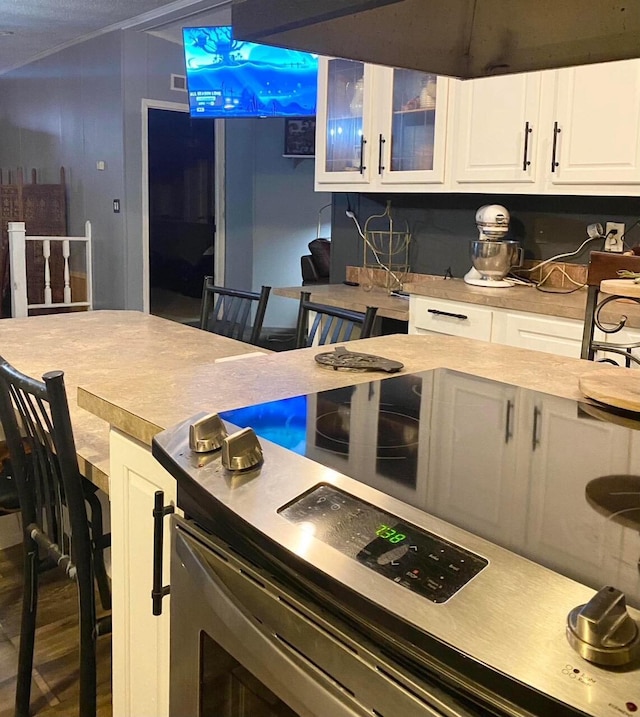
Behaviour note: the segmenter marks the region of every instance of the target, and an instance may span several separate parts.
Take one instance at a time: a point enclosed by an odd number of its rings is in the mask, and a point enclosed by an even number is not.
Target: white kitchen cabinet
[[[368,184],[371,171],[368,160],[368,143],[371,139],[371,113],[365,110],[371,103],[373,66],[350,60],[320,58],[318,77],[318,95],[315,160],[316,184],[322,184],[323,190],[332,185],[341,190],[347,185],[360,192]]]
[[[589,505],[585,495],[585,486],[589,480],[605,475],[628,472],[630,431],[621,431],[619,426],[579,413],[577,404],[545,395],[544,401],[531,400],[528,422],[523,428],[524,439],[528,435],[534,447],[530,465],[529,483],[530,487],[527,511],[522,522],[523,532],[519,539],[524,555],[558,569],[562,566],[575,565],[575,573],[569,577],[588,575],[594,585],[600,585],[604,575],[603,568],[610,574],[611,565],[605,564],[612,556],[606,546],[621,537],[622,528],[606,518]]]
[[[412,70],[382,67],[356,61],[333,58],[321,58],[319,66],[315,185],[317,191],[382,191],[392,189],[398,192],[422,191],[425,185],[443,186],[445,174],[449,79]]]
[[[541,351],[555,355],[580,358],[584,321],[488,306],[482,306],[465,302],[430,298],[422,295],[411,295],[409,305],[409,321],[408,332],[420,334],[437,333],[489,341],[493,343]],[[626,329],[614,336],[607,335],[606,341],[640,341],[640,330]],[[605,335],[597,329],[595,333],[597,340],[605,340]],[[596,356],[600,359],[607,355],[601,352]]]
[[[640,60],[628,60],[617,62],[574,67],[557,71],[553,121],[557,123],[555,165],[547,175],[547,190],[553,192],[568,186],[591,185],[640,185]],[[637,187],[632,193],[638,194]]]
[[[492,332],[493,310],[489,307],[484,307],[466,303],[414,295],[410,295],[409,310],[409,322],[408,333],[413,334],[422,334],[435,333],[451,335],[481,340],[490,341]]]
[[[504,546],[506,537],[516,532],[512,522],[519,519],[517,487],[512,478],[512,465],[516,458],[516,403],[517,389],[513,386],[501,384],[478,377],[449,372],[440,372],[435,381],[432,415],[429,494],[428,506],[437,516]],[[479,419],[483,425],[487,430],[478,430]]]
[[[459,83],[456,88],[455,139],[452,150],[454,163],[453,178],[455,183],[462,185],[459,189],[464,191],[464,184],[523,184],[523,191],[533,191],[533,187],[539,183],[541,171],[537,150],[542,130],[541,105],[542,71],[478,79]]]
[[[419,295],[410,295],[408,333],[440,333],[483,340],[506,345],[532,349],[563,356],[580,357],[583,321],[486,306],[481,306],[465,302],[437,299]]]
[[[457,86],[452,151],[452,189],[464,192],[497,192],[543,194],[640,195],[640,60],[626,60],[510,76],[470,80]]]
[[[148,447],[112,429],[110,435],[110,486],[112,537],[112,610],[113,630],[112,649],[113,661],[112,682],[114,715],[143,715],[147,717],[167,717],[169,705],[169,596],[164,598],[162,616],[153,616],[151,597],[153,568],[153,519],[154,495],[157,490],[164,490],[164,503],[176,503],[176,481],[152,456]],[[170,536],[166,519],[163,552],[164,586],[169,583]]]
[[[493,316],[491,342],[541,351],[558,355],[579,358],[581,353],[583,322],[571,319],[498,309],[494,309]]]

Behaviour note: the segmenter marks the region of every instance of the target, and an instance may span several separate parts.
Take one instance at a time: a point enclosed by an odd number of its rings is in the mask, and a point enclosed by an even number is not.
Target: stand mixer
[[[504,279],[512,267],[520,266],[522,262],[522,251],[518,242],[504,239],[509,229],[510,214],[504,206],[495,204],[481,206],[477,211],[475,218],[479,233],[479,239],[470,241],[470,252],[473,266],[464,277],[465,282],[472,285],[493,288],[503,288],[513,286],[513,282]]]

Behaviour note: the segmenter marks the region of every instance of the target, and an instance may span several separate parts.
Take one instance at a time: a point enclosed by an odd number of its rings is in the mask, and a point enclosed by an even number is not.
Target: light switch
[[[118,199],[114,199],[113,202],[113,212],[115,213],[119,213],[120,211],[120,200]]]
[[[98,160],[97,162],[96,160],[96,169],[102,171],[104,171],[106,168],[106,162],[102,160]]]

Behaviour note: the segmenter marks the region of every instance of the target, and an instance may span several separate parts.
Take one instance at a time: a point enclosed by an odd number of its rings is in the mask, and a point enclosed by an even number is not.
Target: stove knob
[[[222,445],[223,441],[228,435],[226,428],[218,415],[214,413],[205,416],[189,426],[189,446],[191,450],[197,453],[204,453],[213,451],[219,449]]]
[[[640,628],[627,612],[624,593],[614,587],[606,586],[599,590],[589,602],[573,609],[569,614],[567,620],[567,637],[571,645],[581,657],[595,664],[613,666],[624,665],[640,657]]]
[[[261,446],[253,429],[249,427],[238,431],[225,438],[222,444],[222,464],[226,469],[231,471],[244,470],[258,466],[263,462],[263,454]]]

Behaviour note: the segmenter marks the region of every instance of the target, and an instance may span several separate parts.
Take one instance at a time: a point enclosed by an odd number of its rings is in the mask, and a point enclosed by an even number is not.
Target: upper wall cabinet
[[[454,153],[454,181],[460,186],[457,191],[465,191],[468,184],[497,184],[522,185],[520,191],[529,192],[539,181],[541,174],[537,153],[541,129],[541,102],[542,72],[536,72],[459,82],[456,86],[456,111]]]
[[[449,80],[413,70],[386,68],[349,60],[321,58],[318,85],[318,105],[316,147],[316,189],[320,191],[385,191],[404,192],[444,189]]]
[[[640,195],[640,60],[630,60],[549,71],[460,82],[456,87],[457,99],[453,151],[452,191],[602,195]]]
[[[563,187],[581,185],[632,185],[629,193],[640,194],[640,60],[628,61],[575,67],[557,72],[554,119],[555,140],[552,144],[552,165],[547,176],[548,183],[557,191],[562,191]]]

